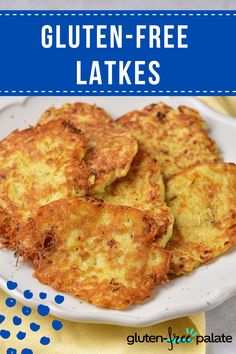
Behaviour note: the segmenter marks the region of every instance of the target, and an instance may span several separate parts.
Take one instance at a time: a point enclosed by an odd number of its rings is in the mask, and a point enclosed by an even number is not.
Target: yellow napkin
[[[63,328],[56,332],[52,327],[53,316],[41,317],[35,309],[28,317],[22,314],[22,306],[19,302],[13,307],[10,308],[5,305],[5,300],[9,296],[0,290],[0,314],[6,317],[5,321],[0,325],[0,329],[8,330],[12,333],[8,339],[2,339],[0,335],[0,354],[7,353],[7,348],[15,348],[19,354],[25,348],[31,349],[33,353],[78,354],[115,354],[138,353],[168,353],[169,343],[136,343],[132,345],[127,345],[127,337],[136,333],[142,336],[146,334],[151,335],[162,335],[166,338],[168,328],[172,327],[173,333],[180,335],[186,334],[186,328],[192,328],[200,334],[204,335],[205,331],[205,321],[204,314],[198,314],[169,321],[153,326],[142,328],[124,327],[111,325],[75,323],[62,320]],[[205,354],[205,344],[199,344],[183,343],[174,345],[173,353],[177,354],[187,353]],[[32,332],[29,324],[33,322],[39,324],[41,328],[36,332]],[[12,319],[15,315],[22,319],[21,325],[17,326],[13,325]],[[40,344],[40,338],[44,336],[50,338],[50,343],[46,346]],[[15,337],[19,331],[26,333],[26,337],[20,341]],[[15,354],[13,351],[8,354]]]
[[[236,97],[224,97],[220,96],[216,97],[210,97],[206,96],[208,97],[200,97],[198,98],[210,107],[221,113],[236,117]]]
[[[155,336],[160,335],[167,336],[167,332],[169,327],[178,335],[184,335],[186,328],[192,328],[203,336],[205,332],[205,318],[204,314],[196,314],[186,317],[169,321],[149,327],[141,328],[125,327],[109,325],[75,323],[62,320],[63,328],[59,331],[55,331],[52,327],[52,322],[55,318],[51,316],[41,317],[34,309],[29,317],[22,314],[22,305],[18,303],[16,306],[10,308],[5,305],[5,300],[7,296],[3,291],[0,291],[0,315],[4,315],[6,318],[0,325],[0,330],[4,329],[8,330],[12,333],[8,339],[2,339],[0,335],[0,353],[7,353],[7,348],[15,348],[19,354],[25,348],[31,349],[35,354],[48,353],[63,354],[67,353],[72,354],[100,354],[153,353],[168,353],[169,343],[136,343],[132,345],[127,345],[127,337],[136,334],[142,336],[146,334]],[[213,108],[223,113],[236,116],[236,97],[201,97],[200,99]],[[188,344],[184,343],[180,344],[174,344],[174,354],[191,353],[201,354],[205,353],[205,344],[197,345],[193,343]],[[12,318],[17,315],[23,319],[22,324],[18,326],[13,325]],[[32,332],[29,326],[31,322],[35,322],[41,326],[38,332]],[[42,336],[50,337],[50,342],[46,347],[39,343]],[[20,331],[25,332],[27,336],[21,341],[16,338],[16,334]],[[15,351],[9,352],[9,354],[13,354]]]

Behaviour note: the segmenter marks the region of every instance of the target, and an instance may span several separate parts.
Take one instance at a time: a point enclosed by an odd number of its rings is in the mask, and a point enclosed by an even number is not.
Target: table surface
[[[120,9],[131,10],[137,9],[138,10],[150,10],[154,9],[169,10],[173,9],[175,10],[179,9],[186,10],[188,9],[193,10],[207,9],[222,10],[236,9],[236,0],[206,0],[202,1],[196,0],[129,0],[80,0],[33,0],[0,0],[0,9],[6,9],[10,10],[23,9],[27,10],[31,9],[40,10],[40,9],[45,10],[69,9],[73,10],[77,9],[84,10],[116,10]]]
[[[37,10],[44,9],[68,9],[78,9],[82,10],[97,9],[105,10],[120,9],[131,10],[138,9],[143,10],[154,9],[169,10],[167,9],[192,10],[197,9],[232,10],[236,9],[236,0],[206,0],[200,2],[199,0],[164,0],[134,0],[112,0],[114,1],[106,0],[77,0],[76,2],[73,0],[50,0],[50,4],[47,0],[19,0],[1,0],[0,5],[0,9],[14,10],[19,9],[33,9]],[[232,354],[236,353],[236,323],[235,319],[236,307],[236,296],[235,296],[214,309],[206,312],[206,333],[222,334],[231,335],[233,338],[233,343],[229,344],[212,343],[207,345],[207,354]],[[0,108],[13,100],[9,97],[8,97],[0,98]]]

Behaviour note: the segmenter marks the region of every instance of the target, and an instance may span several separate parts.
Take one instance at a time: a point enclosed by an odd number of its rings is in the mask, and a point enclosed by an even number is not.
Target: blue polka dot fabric
[[[25,304],[21,307],[21,313],[14,313],[11,319],[11,325],[19,330],[17,332],[11,333],[11,328],[4,328],[4,324],[6,320],[4,313],[0,313],[0,322],[1,326],[0,333],[0,341],[9,341],[9,346],[6,351],[6,354],[34,354],[33,350],[27,346],[27,339],[33,334],[38,336],[39,353],[43,352],[43,347],[50,345],[52,339],[47,335],[48,329],[43,328],[40,323],[40,318],[48,316],[50,313],[50,306],[46,302],[49,295],[45,292],[41,292],[36,295],[29,289],[25,289],[23,293],[24,301]],[[14,311],[17,302],[14,296],[14,291],[18,286],[17,282],[10,280],[6,282],[6,285],[9,295],[11,291],[13,296],[6,297],[5,306],[13,309],[10,311]],[[26,318],[30,317],[32,314],[32,310],[30,300],[33,299],[39,302],[37,309],[38,318],[37,322],[30,322],[26,327],[24,322]],[[54,318],[51,323],[51,328],[56,332],[60,331],[63,327],[63,322]],[[11,338],[15,338],[20,342],[26,344],[25,348],[20,351],[11,346]],[[64,296],[59,294],[54,297],[53,302],[58,305],[62,304],[64,301]],[[27,301],[29,301],[29,306],[26,305]],[[40,347],[42,347],[41,351],[40,351]]]

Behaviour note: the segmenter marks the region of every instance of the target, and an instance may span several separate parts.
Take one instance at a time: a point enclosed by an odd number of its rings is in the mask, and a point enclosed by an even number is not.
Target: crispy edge
[[[156,221],[158,227],[158,231],[156,237],[157,243],[162,247],[164,247],[172,235],[174,220],[169,207],[165,203],[165,188],[159,165],[156,160],[151,157],[144,149],[140,148],[138,152],[134,158],[129,171],[126,176],[115,181],[109,186],[104,194],[100,197],[107,203],[111,202],[110,198],[114,195],[115,200],[117,193],[119,197],[119,189],[123,184],[133,186],[135,189],[135,180],[137,177],[142,178],[148,177],[149,188],[146,197],[147,198],[146,203],[142,206],[139,202],[129,203],[127,200],[127,193],[124,199],[124,204],[121,205],[126,205],[143,211]],[[145,163],[145,169],[144,171],[141,165]],[[134,195],[136,195],[136,190],[134,190]],[[117,205],[120,200],[118,202],[113,205]]]
[[[172,256],[169,272],[170,277],[178,276],[186,274],[192,271],[196,268],[209,262],[218,257],[236,243],[236,201],[235,203],[235,209],[231,213],[232,223],[229,227],[224,230],[224,236],[228,236],[228,240],[224,243],[224,247],[218,250],[218,251],[215,255],[207,249],[201,244],[197,245],[197,249],[199,252],[199,258],[197,259],[189,254],[192,248],[192,242],[185,246],[186,253],[184,252],[184,248],[181,241],[171,238],[167,244],[166,249],[171,252]],[[229,172],[236,176],[236,164],[232,163],[199,162],[187,168],[181,172],[170,177],[167,181],[167,188],[169,183],[179,177],[184,176],[199,166],[210,166],[218,168],[225,167],[225,172]],[[173,234],[178,235],[178,231],[174,225]],[[178,250],[181,245],[182,251]],[[235,184],[236,187],[236,181]]]
[[[157,151],[150,145],[149,149],[144,142],[142,137],[139,136],[139,132],[146,134],[143,128],[140,123],[140,120],[150,120],[151,118],[150,125],[152,126],[152,130],[158,129],[159,126],[165,124],[165,120],[169,115],[173,115],[182,119],[181,124],[189,127],[194,126],[199,129],[205,140],[208,144],[208,149],[214,158],[214,162],[220,162],[222,159],[218,148],[215,142],[209,136],[207,132],[208,127],[205,121],[201,117],[198,111],[195,110],[186,106],[179,106],[176,110],[167,105],[161,102],[160,102],[156,104],[151,104],[147,106],[142,110],[135,110],[131,111],[117,119],[117,123],[124,127],[134,134],[138,140],[140,144],[145,145],[148,151],[152,156],[158,160],[159,151]],[[164,170],[167,170],[165,166],[160,162],[163,174],[165,179],[170,177],[178,173],[181,169],[178,171],[171,174]],[[200,162],[209,161],[204,159],[201,161],[196,162],[193,164]],[[150,136],[146,138],[150,139]],[[178,157],[181,158],[181,155]],[[165,154],[165,150],[163,153]]]
[[[53,235],[49,233],[44,238],[37,225],[44,220],[52,220],[52,215],[57,213],[57,206],[63,210],[69,210],[71,206],[66,203],[72,201],[73,208],[73,199],[87,201],[97,207],[103,206],[107,209],[118,210],[132,210],[136,213],[141,215],[146,225],[146,230],[143,242],[140,249],[136,254],[140,253],[140,259],[146,256],[146,266],[148,266],[148,256],[157,252],[162,259],[160,265],[155,266],[151,265],[148,274],[144,273],[141,277],[139,271],[132,275],[135,279],[137,276],[138,282],[135,288],[125,286],[121,284],[118,290],[116,282],[94,280],[92,288],[88,290],[84,289],[82,283],[80,284],[70,293],[96,305],[101,307],[117,309],[126,309],[132,305],[140,303],[151,296],[153,291],[157,285],[167,281],[167,274],[170,262],[170,253],[156,244],[153,239],[156,232],[156,224],[154,220],[141,211],[125,206],[113,206],[104,204],[102,201],[91,198],[69,198],[62,200],[53,202],[49,205],[40,208],[39,214],[36,218],[32,218],[22,229],[18,236],[18,243],[24,260],[33,262],[34,270],[34,276],[43,283],[51,286],[57,290],[68,292],[67,286],[63,288],[63,282],[59,281],[64,277],[58,268],[55,273],[50,276],[45,269],[45,258],[50,257],[50,253],[54,248]],[[108,295],[108,290],[115,290],[115,296]],[[25,240],[25,235],[29,237],[27,243]],[[59,216],[61,216],[60,209]]]
[[[87,123],[91,124],[100,123],[107,124],[113,121],[111,117],[105,110],[100,107],[83,102],[76,102],[69,104],[71,103],[64,104],[59,108],[51,107],[46,110],[41,116],[38,121],[39,124],[44,124],[49,121],[61,118],[65,120],[76,120],[76,116],[87,116]],[[72,119],[73,115],[75,117]]]
[[[79,284],[73,291],[69,292],[66,285],[64,288],[60,281],[63,277],[63,272],[61,273],[59,268],[55,273],[56,277],[47,275],[44,265],[40,270],[42,264],[41,262],[35,270],[34,275],[40,282],[51,286],[55,289],[79,297],[83,300],[97,306],[111,309],[122,310],[129,308],[130,306],[139,304],[152,296],[154,290],[157,286],[166,282],[168,273],[171,254],[163,248],[159,247],[157,244],[153,244],[149,250],[150,254],[157,252],[162,258],[162,266],[152,267],[148,275],[143,275],[139,272],[138,274],[133,272],[133,277],[135,280],[135,276],[139,277],[139,281],[136,287],[126,286],[110,281],[104,281],[94,280],[92,288],[88,290],[83,289],[83,285]],[[108,292],[112,288],[117,294],[109,297]],[[143,247],[139,254],[143,258],[143,252],[147,252],[147,248]],[[76,280],[77,276],[73,279]]]
[[[43,136],[46,132],[57,131],[59,135],[65,131],[65,135],[72,133],[75,137],[78,136],[79,138],[74,155],[73,160],[66,173],[68,188],[81,188],[85,195],[89,189],[88,181],[85,180],[84,176],[90,177],[91,172],[85,162],[81,159],[80,168],[73,172],[74,166],[74,162],[78,160],[76,155],[80,155],[80,159],[84,157],[86,151],[87,141],[83,134],[70,121],[58,120],[55,122],[49,122],[42,126],[31,127],[21,131],[17,130],[14,131],[0,142],[0,149],[5,152],[10,148],[9,153],[14,152],[16,146],[22,146],[26,140],[31,141],[35,135]],[[0,206],[0,247],[12,249],[16,248],[16,243],[15,238],[21,227],[23,222],[17,214],[17,208],[15,211],[15,207],[10,211]]]
[[[86,153],[85,159],[93,171],[96,180],[90,189],[91,194],[102,193],[107,185],[111,185],[114,181],[127,175],[133,160],[138,151],[138,143],[135,137],[126,132],[123,128],[119,127],[114,124],[110,124],[108,125],[100,125],[93,128],[93,137],[97,127],[98,128],[95,140],[100,136],[100,141],[104,140],[104,144],[97,143],[96,149],[92,148]],[[99,153],[102,149],[103,154]],[[113,145],[112,150],[110,147]],[[86,135],[86,129],[84,131]],[[89,136],[91,134],[91,130]]]
[[[166,116],[170,113],[174,113],[176,115],[182,115],[191,117],[191,120],[200,127],[206,130],[208,129],[208,127],[205,121],[203,120],[198,111],[185,105],[181,105],[177,108],[175,109],[167,105],[162,102],[160,102],[156,104],[151,104],[145,107],[144,106],[144,111],[146,111],[152,114],[157,117],[160,121],[164,120]]]
[[[39,120],[39,124],[43,124],[49,121],[56,120],[60,118],[69,120],[70,121],[81,129],[88,139],[90,145],[85,156],[86,161],[92,170],[91,183],[90,194],[99,193],[103,192],[105,187],[113,182],[118,178],[120,178],[126,175],[135,156],[138,150],[138,146],[136,138],[128,133],[125,129],[115,124],[111,117],[102,109],[94,105],[90,105],[85,103],[78,102],[74,104],[66,104],[59,108],[50,108],[43,114]],[[109,158],[106,148],[111,150],[109,151],[114,154],[113,158]],[[111,147],[115,146],[119,143],[121,144],[116,151]],[[88,118],[84,120],[77,119],[80,115]],[[124,152],[124,147],[128,148]],[[123,151],[123,155],[121,157],[121,151]]]
[[[20,228],[21,223],[19,219],[6,211],[4,208],[0,207],[0,248],[3,248],[14,249],[16,242],[13,236],[14,235],[16,235]]]
[[[89,186],[87,179],[89,179],[91,172],[87,165],[83,159],[86,153],[87,145],[87,140],[81,131],[81,130],[76,128],[70,121],[66,121],[59,119],[60,120],[53,121],[46,124],[28,128],[21,131],[17,130],[13,132],[8,136],[0,142],[0,148],[6,155],[9,150],[9,154],[14,153],[16,146],[23,146],[24,150],[24,144],[30,143],[34,139],[39,139],[47,135],[53,138],[58,135],[60,136],[65,135],[65,138],[70,137],[73,139],[78,138],[77,142],[73,141],[75,145],[74,148],[74,152],[71,156],[72,160],[70,164],[68,164],[65,174],[68,182],[68,188],[70,187],[79,188],[84,191],[84,195],[88,192]],[[80,168],[75,169],[74,165],[78,165],[78,163]]]

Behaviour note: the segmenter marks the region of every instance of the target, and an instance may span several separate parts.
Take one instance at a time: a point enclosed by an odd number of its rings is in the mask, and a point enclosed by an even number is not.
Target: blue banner
[[[132,11],[94,11],[90,12],[66,11],[2,11],[0,15],[0,95],[236,95],[236,62],[235,58],[236,12],[230,11]]]

